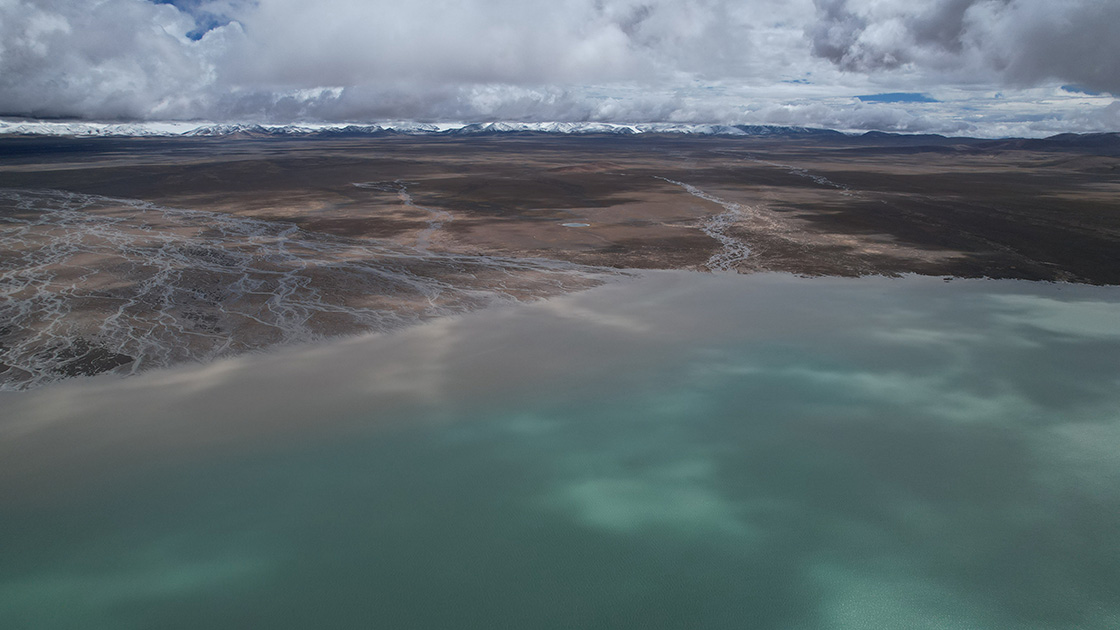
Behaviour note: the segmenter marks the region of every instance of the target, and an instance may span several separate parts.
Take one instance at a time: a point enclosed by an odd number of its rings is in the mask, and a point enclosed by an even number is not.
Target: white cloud
[[[206,50],[184,38],[194,22],[173,7],[129,0],[75,3],[51,0],[9,0],[0,5],[0,41],[4,42],[0,58],[0,111],[41,116],[136,117],[179,117],[205,106],[205,95],[212,81],[212,66],[206,59]]]
[[[110,119],[309,120],[490,120],[495,119],[765,123],[988,135],[1015,131],[1032,135],[1067,130],[1112,130],[1119,125],[1111,99],[1057,91],[1062,82],[1093,90],[1120,91],[1120,40],[1107,32],[1120,18],[1120,4],[1106,0],[934,0],[917,9],[902,0],[552,0],[417,0],[413,2],[338,0],[178,1],[175,6],[139,0],[0,0],[0,114]],[[891,91],[933,92],[940,104],[858,103],[853,95]],[[1038,101],[1037,88],[1047,93],[1045,107]]]

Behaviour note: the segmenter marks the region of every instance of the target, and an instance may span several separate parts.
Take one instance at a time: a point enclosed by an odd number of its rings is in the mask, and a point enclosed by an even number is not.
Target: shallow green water
[[[438,321],[395,335],[364,338],[117,380],[105,377],[0,398],[0,628],[1120,628],[1120,291],[1112,288],[918,278],[853,280],[659,273],[548,302]]]

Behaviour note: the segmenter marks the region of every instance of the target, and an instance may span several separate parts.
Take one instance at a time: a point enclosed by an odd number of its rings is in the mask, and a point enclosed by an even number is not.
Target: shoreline
[[[603,292],[628,285],[654,283],[660,279],[668,279],[687,285],[726,282],[731,286],[741,277],[744,288],[754,283],[773,284],[836,284],[851,283],[855,286],[877,285],[897,289],[915,286],[937,287],[944,284],[963,286],[967,292],[1020,287],[1033,294],[1061,293],[1068,299],[1097,294],[1120,299],[1120,285],[1096,285],[1057,281],[1044,281],[1010,278],[966,278],[908,273],[890,275],[876,274],[861,276],[814,276],[777,271],[734,272],[673,269],[605,269],[596,283],[569,290],[530,297],[523,300],[496,300],[463,310],[422,317],[387,328],[355,330],[252,347],[237,352],[207,357],[181,359],[135,371],[105,370],[50,379],[29,387],[0,387],[0,409],[6,400],[71,387],[113,387],[120,383],[135,381],[137,386],[150,379],[159,382],[166,377],[174,381],[193,373],[226,372],[233,366],[250,369],[252,364],[297,361],[299,355],[319,356],[350,345],[397,339],[406,340],[429,327],[453,326],[461,320],[480,320],[513,312],[532,313],[534,308],[548,310],[551,304],[576,301],[589,292]]]

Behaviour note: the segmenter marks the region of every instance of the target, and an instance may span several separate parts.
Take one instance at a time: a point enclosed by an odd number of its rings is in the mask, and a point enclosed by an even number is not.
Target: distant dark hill
[[[1120,155],[1120,133],[1098,133],[1082,134],[1066,133],[1039,139],[1011,139],[986,142],[979,145],[984,150],[1023,150],[1046,151],[1085,151],[1102,154],[1115,155]]]

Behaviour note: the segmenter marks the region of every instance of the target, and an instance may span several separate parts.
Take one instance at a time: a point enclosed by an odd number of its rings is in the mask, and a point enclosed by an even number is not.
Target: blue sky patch
[[[209,31],[227,24],[231,21],[230,17],[202,10],[203,0],[149,0],[156,4],[166,4],[174,6],[182,12],[194,18],[196,28],[186,34],[188,38],[196,41],[202,38]]]
[[[1060,86],[1062,90],[1069,93],[1080,94],[1091,96],[1100,96],[1104,93],[1097,91],[1091,90],[1078,85],[1064,85]]]
[[[856,98],[864,102],[895,103],[935,103],[939,101],[923,93],[895,92],[856,96]]]

